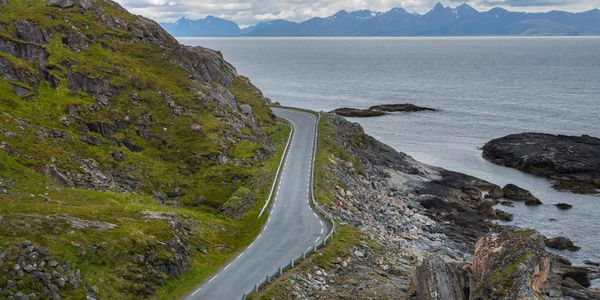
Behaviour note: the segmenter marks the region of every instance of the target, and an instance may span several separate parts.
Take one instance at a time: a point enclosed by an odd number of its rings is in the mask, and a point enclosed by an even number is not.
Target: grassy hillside
[[[0,5],[0,270],[0,298],[21,294],[42,298],[56,296],[81,298],[87,295],[105,298],[165,297],[179,295],[209,275],[247,244],[258,232],[263,221],[256,218],[258,208],[266,196],[289,131],[286,124],[276,119],[259,91],[215,51],[182,46],[152,21],[132,15],[113,2],[101,0],[61,1],[66,5],[50,6],[46,0],[10,1]]]

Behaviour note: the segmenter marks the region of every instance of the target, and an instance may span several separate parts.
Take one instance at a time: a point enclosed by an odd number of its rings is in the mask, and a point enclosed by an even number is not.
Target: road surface
[[[309,205],[310,200],[313,149],[314,145],[316,116],[310,113],[284,108],[273,108],[274,113],[278,116],[286,119],[292,124],[294,131],[287,155],[282,166],[279,184],[275,189],[276,193],[272,200],[272,208],[267,222],[263,230],[251,245],[228,265],[190,294],[186,299],[229,300],[237,300],[257,283],[297,256],[327,235],[330,226],[314,212]]]

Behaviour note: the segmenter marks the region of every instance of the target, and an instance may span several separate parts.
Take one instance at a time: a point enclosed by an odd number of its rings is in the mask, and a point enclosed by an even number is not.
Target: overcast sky
[[[378,11],[385,11],[395,7],[402,7],[411,12],[424,13],[431,9],[439,0],[115,0],[130,11],[162,22],[175,20],[182,16],[195,19],[211,15],[232,20],[243,26],[252,25],[260,21],[276,19],[285,19],[295,21],[300,21],[316,16],[325,17],[343,9],[350,11],[352,10],[367,9]],[[500,6],[509,10],[534,12],[555,10],[582,11],[600,7],[600,0],[471,0],[465,2],[480,10],[485,10],[495,6]],[[442,3],[453,7],[464,2],[464,0],[443,0]]]

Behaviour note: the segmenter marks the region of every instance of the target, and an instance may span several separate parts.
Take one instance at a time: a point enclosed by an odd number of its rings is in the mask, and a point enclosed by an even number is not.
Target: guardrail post
[[[244,293],[243,295],[242,293],[241,300],[245,300],[246,298],[246,294]]]
[[[258,293],[259,284],[255,284],[255,293]]]
[[[269,284],[271,280],[270,276],[266,276],[266,279]]]
[[[306,251],[303,251],[303,253],[302,258],[305,259],[306,257]]]
[[[292,259],[291,262],[291,266],[293,269],[294,265],[294,259]]]
[[[283,271],[282,267],[279,267],[279,275],[281,276],[282,275],[282,271]]]

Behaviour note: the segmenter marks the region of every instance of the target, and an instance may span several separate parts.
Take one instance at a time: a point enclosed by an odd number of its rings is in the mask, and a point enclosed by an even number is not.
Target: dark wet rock
[[[554,206],[561,210],[568,210],[572,208],[573,206],[569,204],[563,203],[557,203],[559,204],[555,204]]]
[[[492,162],[514,168],[537,175],[556,180],[554,187],[558,189],[568,190],[578,193],[596,193],[600,186],[600,139],[585,135],[579,137],[538,133],[523,133],[510,135],[490,141],[483,148],[483,156]]]
[[[546,238],[545,243],[547,247],[560,250],[578,251],[582,248],[575,246],[571,240],[565,237],[556,237],[554,238],[547,239]]]
[[[499,199],[504,197],[504,195],[503,190],[499,187],[492,187],[487,193],[486,197],[493,199]]]
[[[374,117],[381,116],[385,115],[390,112],[409,112],[432,111],[436,111],[433,109],[424,107],[420,107],[412,104],[385,104],[381,105],[372,106],[366,109],[350,108],[337,108],[331,112],[344,117]]]
[[[585,259],[584,264],[592,266],[600,267],[600,262],[595,262],[590,260],[586,260]]]
[[[332,113],[334,113],[340,116],[347,117],[372,117],[383,116],[387,114],[383,111],[367,109],[347,108],[339,108],[332,111]]]
[[[74,183],[63,173],[55,166],[53,165],[48,165],[41,167],[39,171],[45,176],[55,182],[61,185],[69,187],[73,187]]]
[[[587,288],[591,286],[591,282],[589,276],[589,272],[587,269],[579,267],[571,267],[567,269],[567,270],[563,275],[562,273],[563,278],[570,278],[582,286]]]
[[[514,203],[512,201],[504,200],[505,201],[500,201],[500,203],[499,204],[504,206],[513,207],[514,207]]]
[[[47,5],[50,6],[64,8],[68,8],[73,6],[74,5],[74,1],[72,0],[48,0]]]
[[[444,200],[439,197],[432,195],[421,195],[419,199],[419,203],[425,208],[428,209],[432,209],[444,211],[449,211],[452,209],[450,205],[445,202]]]
[[[435,109],[424,107],[417,106],[413,104],[407,103],[403,103],[405,104],[387,104],[372,106],[369,108],[372,110],[378,110],[388,112],[410,112],[431,111],[436,111]]]
[[[562,294],[559,288],[559,278],[553,270],[549,253],[545,251],[543,239],[540,234],[532,230],[509,230],[501,233],[484,236],[477,242],[472,265],[472,280],[470,288],[471,299],[562,299]]]
[[[498,220],[507,221],[512,221],[513,219],[513,215],[507,212],[505,212],[501,210],[496,209],[496,213],[497,217]]]
[[[524,201],[526,205],[530,206],[542,204],[540,200],[534,196],[528,191],[513,184],[507,184],[503,189],[504,197],[511,200],[520,201]]]

